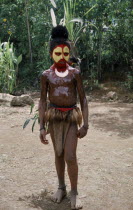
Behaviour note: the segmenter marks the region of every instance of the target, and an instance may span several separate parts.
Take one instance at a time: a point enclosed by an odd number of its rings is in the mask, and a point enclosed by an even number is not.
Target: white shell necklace
[[[57,69],[55,69],[55,74],[59,77],[66,77],[68,74],[68,68],[66,71],[62,72],[57,71]]]

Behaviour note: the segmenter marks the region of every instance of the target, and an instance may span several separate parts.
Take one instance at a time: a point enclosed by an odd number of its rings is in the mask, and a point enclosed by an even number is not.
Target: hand
[[[82,126],[78,131],[77,136],[79,138],[84,138],[82,137],[86,136],[88,129],[86,127]]]
[[[43,144],[48,144],[49,143],[47,139],[46,141],[46,134],[47,134],[45,130],[43,128],[40,132],[40,139]]]

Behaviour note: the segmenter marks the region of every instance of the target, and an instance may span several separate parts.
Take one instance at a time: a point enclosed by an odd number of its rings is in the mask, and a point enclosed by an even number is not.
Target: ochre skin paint
[[[48,144],[48,140],[46,140],[46,136],[47,132],[43,127],[45,123],[45,112],[47,109],[47,97],[51,103],[61,107],[70,107],[77,103],[77,94],[79,95],[80,103],[83,119],[83,126],[78,129],[76,123],[71,123],[65,140],[65,144],[63,153],[59,156],[55,153],[55,161],[59,184],[61,190],[65,185],[65,180],[64,176],[65,170],[65,163],[67,164],[68,172],[71,185],[71,207],[76,206],[78,190],[77,191],[78,171],[78,165],[77,160],[76,153],[78,138],[82,138],[87,135],[88,123],[88,105],[84,91],[82,79],[79,70],[72,68],[68,65],[70,50],[66,45],[58,45],[53,49],[51,56],[54,61],[54,65],[47,70],[44,71],[41,77],[41,95],[39,104],[39,108],[40,128],[42,128],[40,132],[40,139],[43,144]],[[62,78],[57,76],[54,70],[56,67],[58,71],[64,71],[68,70],[68,75]],[[53,144],[55,150],[56,141],[54,137],[54,130],[50,126],[50,133]],[[55,199],[57,201],[59,188],[54,195]],[[78,143],[82,145],[82,140]],[[63,194],[62,194],[61,201],[63,198]],[[61,132],[58,129],[57,132]],[[62,190],[61,192],[67,192]]]

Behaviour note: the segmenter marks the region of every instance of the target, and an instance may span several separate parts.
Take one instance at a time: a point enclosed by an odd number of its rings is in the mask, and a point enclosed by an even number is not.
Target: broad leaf
[[[35,105],[33,104],[35,103],[31,104],[30,110],[30,114],[31,114]]]
[[[36,121],[38,118],[35,118],[35,119],[32,126],[32,133],[34,130],[34,128]]]
[[[29,124],[30,120],[31,119],[27,119],[24,124],[23,127],[23,129]]]

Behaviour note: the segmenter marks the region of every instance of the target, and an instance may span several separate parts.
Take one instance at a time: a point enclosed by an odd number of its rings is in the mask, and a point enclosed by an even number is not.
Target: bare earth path
[[[90,103],[90,129],[87,136],[83,139],[79,140],[78,147],[79,177],[79,193],[84,205],[84,210],[133,210],[133,104],[109,103],[94,103]],[[57,181],[54,164],[54,155],[51,140],[48,146],[41,144],[38,137],[39,133],[37,124],[35,127],[34,133],[31,132],[31,123],[25,130],[21,129],[25,119],[29,117],[29,107],[13,108],[6,105],[1,105],[0,108],[0,210],[70,210],[69,196],[60,204],[54,204],[50,199],[50,194],[57,188]],[[66,179],[68,191],[70,190],[70,187],[67,174]]]

